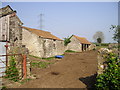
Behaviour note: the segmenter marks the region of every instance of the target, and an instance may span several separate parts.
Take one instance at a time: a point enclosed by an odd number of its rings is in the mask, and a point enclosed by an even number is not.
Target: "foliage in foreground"
[[[111,89],[112,90],[117,89],[115,90],[120,90],[120,59],[118,59],[118,56],[112,53],[111,53],[106,57],[106,61],[107,67],[103,73],[103,74],[98,75],[97,77],[96,84],[95,85],[97,89],[106,89],[104,90],[109,89],[107,90]]]
[[[19,80],[19,73],[17,68],[16,67],[15,57],[13,56],[10,57],[10,63],[9,61],[10,66],[8,67],[6,71],[6,75],[5,78],[8,78],[10,80],[16,81],[15,82]]]

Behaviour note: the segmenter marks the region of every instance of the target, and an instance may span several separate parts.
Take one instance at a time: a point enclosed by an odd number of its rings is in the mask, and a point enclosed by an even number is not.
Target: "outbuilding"
[[[25,27],[23,25],[22,29],[22,33],[23,37],[22,38],[22,42],[29,50],[29,54],[35,56],[37,56],[43,58],[52,57],[56,55],[60,55],[64,53],[65,48],[64,45],[64,41],[57,37],[53,35],[49,32],[41,30],[31,28]]]
[[[85,51],[90,50],[88,49],[91,44],[91,42],[89,42],[86,38],[82,37],[79,37],[75,35],[72,35],[70,39],[71,42],[67,45],[67,50],[72,50],[78,52],[79,52]]]

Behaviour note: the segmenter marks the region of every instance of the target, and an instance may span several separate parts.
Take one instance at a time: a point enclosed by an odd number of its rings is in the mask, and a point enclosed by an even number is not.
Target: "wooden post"
[[[26,61],[26,55],[23,55],[23,78],[26,79],[27,78],[27,74]]]

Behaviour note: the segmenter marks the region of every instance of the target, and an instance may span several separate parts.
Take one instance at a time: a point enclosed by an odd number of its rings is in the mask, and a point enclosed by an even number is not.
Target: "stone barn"
[[[64,41],[57,37],[53,35],[49,32],[41,30],[39,30],[31,28],[25,27],[23,25],[22,29],[23,33],[22,31],[23,37],[22,36],[23,40],[22,42],[29,50],[29,54],[35,56],[41,57],[43,58],[52,57],[56,55],[61,55],[63,54],[65,49],[64,45]]]
[[[6,62],[2,64],[6,64],[6,66],[9,66],[10,57],[13,56],[16,58],[16,63],[19,65],[15,66],[19,69],[20,75],[19,73],[20,77],[21,77],[25,76],[23,74],[23,65],[22,67],[23,62],[23,58],[22,56],[23,54],[26,55],[28,54],[28,52],[27,48],[23,47],[21,46],[23,46],[22,43],[22,27],[21,27],[23,24],[19,18],[16,14],[17,12],[14,10],[8,5],[8,6],[1,8],[0,9],[0,44],[3,51],[1,51],[5,53],[0,53],[0,62],[2,61],[4,61]],[[3,54],[6,55],[6,59],[5,57],[4,60],[3,60],[3,56],[2,56]],[[28,59],[27,61],[27,66],[29,65]],[[31,71],[27,68],[27,72]]]
[[[13,46],[21,46],[22,44],[22,32],[21,25],[23,25],[23,24],[16,14],[16,11],[14,10],[8,5],[9,6],[4,7],[0,9],[0,41],[2,42],[6,42],[7,41]]]
[[[72,35],[70,39],[71,41],[67,46],[67,50],[71,50],[79,52],[86,51],[87,51],[89,47],[91,44],[87,39],[83,37],[79,37],[74,35]]]

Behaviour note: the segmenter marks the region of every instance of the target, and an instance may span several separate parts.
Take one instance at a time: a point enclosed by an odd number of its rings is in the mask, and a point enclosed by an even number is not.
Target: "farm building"
[[[42,57],[43,58],[52,57],[56,55],[60,55],[63,54],[65,49],[63,40],[62,40],[57,37],[53,35],[49,32],[41,30],[39,30],[31,28],[25,27],[23,25],[22,30],[23,37],[21,38],[23,38],[22,42],[29,50],[29,54],[30,54],[34,56]]]
[[[72,35],[70,39],[71,42],[67,45],[67,50],[71,50],[75,51],[80,52],[88,50],[90,49],[88,49],[91,44],[87,39],[83,37],[79,37],[74,35]]]
[[[16,11],[14,10],[8,5],[9,6],[4,7],[0,9],[0,41],[5,42],[7,41],[11,43],[10,44],[14,46],[15,45],[19,46],[22,45],[22,32],[21,25],[23,24],[16,14]]]
[[[2,70],[4,73],[6,66],[10,66],[10,57],[14,56],[16,58],[16,62],[17,66],[16,66],[18,69],[20,73],[20,75],[19,73],[20,77],[23,77],[24,76],[23,71],[24,73],[23,68],[23,59],[22,55],[25,54],[23,55],[27,55],[28,51],[27,48],[23,47],[22,46],[22,29],[21,27],[23,24],[19,18],[16,14],[16,11],[14,10],[8,5],[8,6],[1,8],[0,9],[0,48],[1,50],[2,48],[2,52],[0,49],[0,71],[1,71],[1,67],[5,68],[3,69]],[[30,69],[27,69],[27,73],[29,70]],[[28,61],[27,62],[28,64]]]

